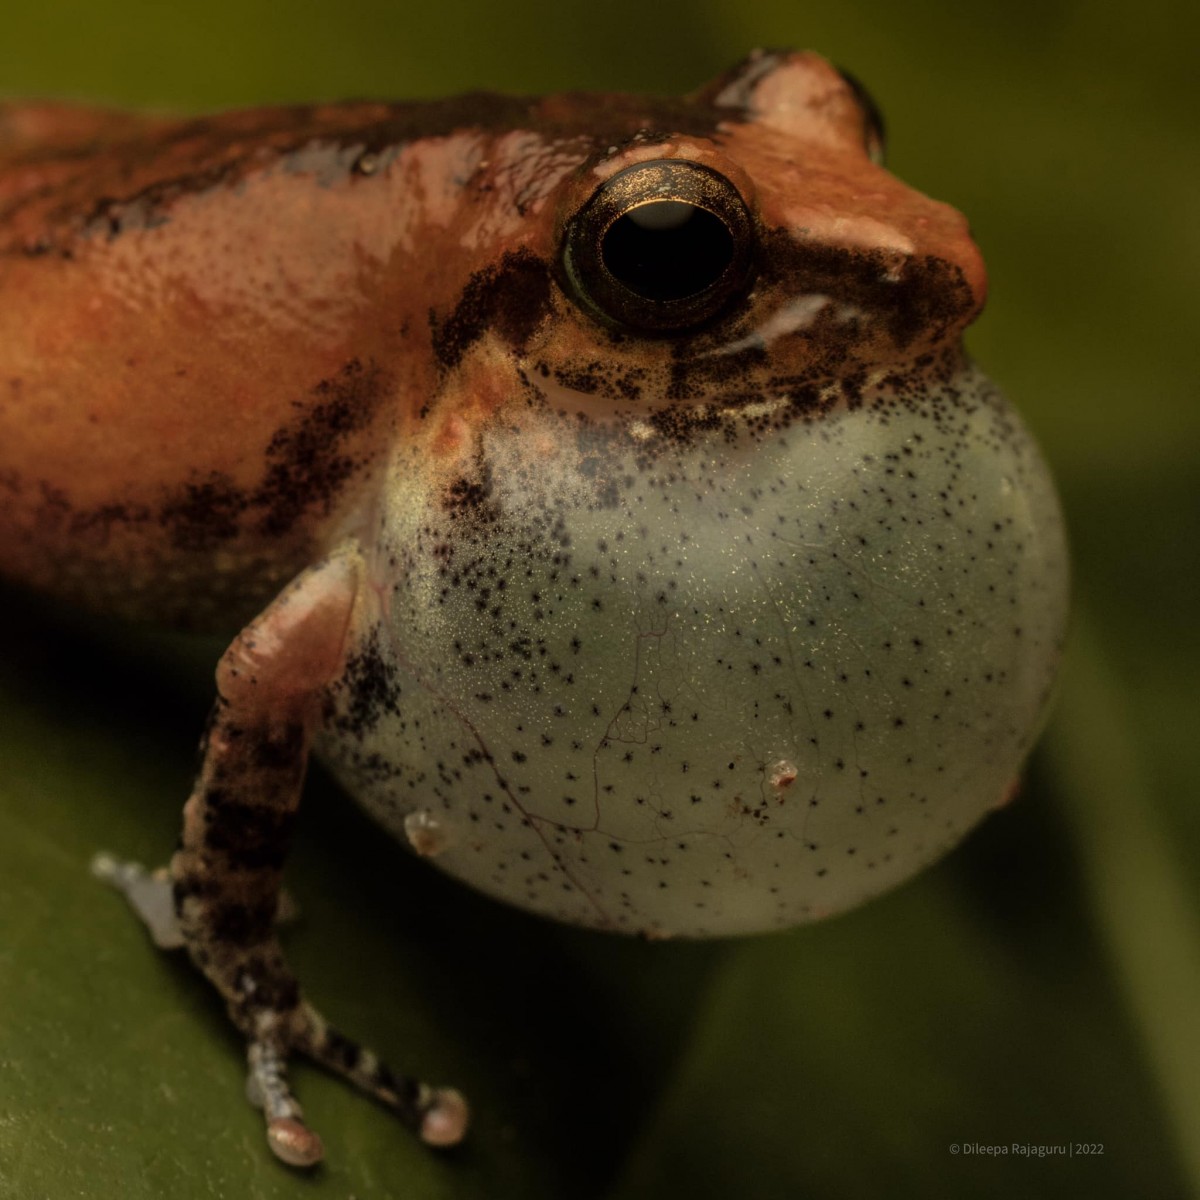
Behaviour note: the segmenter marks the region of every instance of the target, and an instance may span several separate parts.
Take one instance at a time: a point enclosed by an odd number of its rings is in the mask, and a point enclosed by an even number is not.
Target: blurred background
[[[463,1086],[480,1112],[475,1136],[460,1152],[437,1158],[415,1145],[381,1112],[303,1067],[295,1078],[331,1162],[306,1180],[272,1163],[240,1094],[240,1052],[213,999],[182,965],[156,956],[120,904],[86,876],[97,846],[157,862],[170,852],[209,696],[213,648],[77,622],[13,595],[0,600],[0,1194],[21,1200],[93,1195],[563,1198],[953,1196],[1200,1197],[1200,611],[1200,408],[1195,377],[1200,241],[1194,6],[1168,0],[985,0],[968,5],[922,0],[705,0],[567,5],[535,0],[404,5],[375,0],[48,1],[6,7],[0,39],[0,93],[191,109],[322,98],[431,96],[464,89],[687,91],[761,44],[815,48],[865,81],[888,118],[891,169],[912,184],[966,212],[991,268],[992,299],[969,344],[1038,435],[1062,486],[1076,557],[1076,621],[1058,706],[1018,802],[988,820],[954,856],[899,892],[823,926],[735,943],[652,946],[559,929],[485,903],[406,860],[318,776],[297,847],[292,883],[305,913],[288,950],[321,1007],[399,1062]],[[1071,1158],[1018,1156],[1013,1145],[1072,1147]]]

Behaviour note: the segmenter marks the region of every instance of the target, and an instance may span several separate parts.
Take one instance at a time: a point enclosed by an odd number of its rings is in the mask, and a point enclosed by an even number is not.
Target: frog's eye
[[[878,165],[884,165],[886,150],[885,122],[879,106],[863,84],[851,73],[841,68],[836,68],[844,81],[852,91],[862,111],[864,120],[864,139],[868,155],[872,161]]]
[[[753,221],[739,191],[726,177],[707,167],[687,160],[656,160],[635,164],[615,174],[597,189],[566,226],[562,256],[563,268],[578,301],[621,327],[652,333],[676,332],[702,324],[723,311],[748,285],[754,256]]]

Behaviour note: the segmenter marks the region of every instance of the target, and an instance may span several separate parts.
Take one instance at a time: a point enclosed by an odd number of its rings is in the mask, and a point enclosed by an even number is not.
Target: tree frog
[[[301,991],[275,936],[282,870],[309,754],[316,751],[384,827],[464,883],[547,918],[653,938],[719,936],[789,927],[840,912],[910,878],[1007,798],[1042,719],[1064,636],[1068,565],[1059,507],[1045,463],[1013,409],[964,353],[960,337],[984,304],[984,267],[960,214],[911,190],[884,170],[878,112],[857,82],[811,53],[759,52],[684,99],[568,94],[532,99],[479,94],[422,104],[350,103],[178,119],[55,105],[0,106],[0,571],[10,579],[116,613],[238,632],[217,666],[216,700],[177,852],[158,874],[101,860],[164,944],[180,944],[220,993],[247,1046],[251,1097],[265,1110],[269,1145],[286,1162],[309,1166],[323,1154],[287,1083],[288,1056],[305,1053],[388,1104],[431,1145],[457,1142],[468,1122],[461,1095],[400,1076],[326,1022]]]

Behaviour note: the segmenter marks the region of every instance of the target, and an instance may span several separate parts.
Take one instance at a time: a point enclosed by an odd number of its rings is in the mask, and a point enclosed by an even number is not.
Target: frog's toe
[[[304,1004],[304,1020],[295,1041],[296,1048],[325,1068],[341,1076],[394,1112],[405,1126],[415,1131],[427,1145],[440,1148],[456,1145],[465,1135],[469,1122],[469,1110],[466,1100],[456,1089],[432,1086],[411,1077],[396,1074],[371,1050],[360,1045],[331,1026],[310,1005]]]
[[[465,1136],[469,1123],[469,1109],[465,1098],[455,1088],[444,1088],[430,1089],[429,1103],[424,1113],[419,1131],[422,1139],[426,1144],[437,1147],[455,1146]]]
[[[301,1168],[315,1166],[323,1159],[324,1151],[320,1137],[300,1120],[293,1118],[278,1118],[268,1121],[267,1134],[268,1144],[274,1154],[287,1165]]]
[[[253,1105],[262,1109],[267,1123],[267,1141],[273,1153],[286,1164],[297,1167],[311,1167],[320,1162],[324,1155],[323,1145],[319,1136],[305,1124],[300,1106],[292,1094],[287,1081],[286,1056],[276,1045],[262,1041],[250,1041],[247,1046],[248,1072],[246,1087],[247,1097]]]
[[[90,865],[91,874],[115,888],[123,894],[130,906],[146,926],[155,945],[164,950],[173,950],[184,947],[184,938],[176,912],[171,881],[165,869],[149,871],[138,863],[116,859],[112,855],[102,852],[95,855]]]
[[[429,1146],[446,1147],[457,1144],[464,1137],[469,1120],[467,1102],[456,1089],[432,1087],[412,1078],[395,1074],[372,1052],[348,1038],[329,1025],[312,1006],[302,1001],[291,1022],[271,1022],[271,1036],[250,1039],[247,1044],[248,1073],[246,1088],[249,1101],[264,1112],[268,1144],[275,1155],[290,1166],[313,1167],[324,1157],[321,1139],[305,1122],[301,1108],[291,1091],[287,1077],[288,1050],[298,1051],[344,1078],[388,1107]],[[281,1035],[286,1039],[287,1047],[280,1045]]]

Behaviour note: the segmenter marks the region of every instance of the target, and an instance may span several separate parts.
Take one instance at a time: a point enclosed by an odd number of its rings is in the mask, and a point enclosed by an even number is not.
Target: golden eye
[[[615,174],[597,189],[567,224],[562,253],[563,268],[577,299],[587,308],[622,327],[650,333],[671,333],[698,326],[718,315],[745,290],[750,280],[755,245],[753,220],[738,190],[726,177],[709,168],[688,160],[655,160],[636,164]]]

